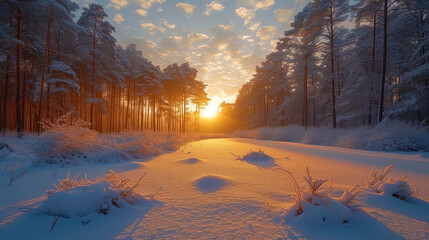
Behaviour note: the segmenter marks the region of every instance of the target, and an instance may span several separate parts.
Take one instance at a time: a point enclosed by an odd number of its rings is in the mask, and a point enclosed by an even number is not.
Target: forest
[[[271,126],[275,127],[293,124],[307,126],[353,127],[373,126],[385,118],[411,122],[418,125],[428,126],[429,112],[429,2],[421,0],[412,1],[402,0],[393,1],[363,0],[353,2],[338,0],[315,0],[310,2],[295,16],[291,26],[277,42],[276,50],[267,55],[264,61],[256,67],[256,72],[251,80],[242,86],[237,97],[232,115],[248,128]]]
[[[107,16],[102,6],[94,3],[84,8],[80,17],[76,18],[75,14],[79,8],[78,4],[70,0],[28,1],[5,0],[0,2],[0,35],[1,45],[0,49],[1,85],[1,125],[3,136],[7,130],[17,129],[18,136],[22,136],[24,131],[39,132],[43,131],[44,123],[56,121],[60,117],[67,114],[90,123],[90,128],[100,132],[117,132],[125,130],[181,131],[198,131],[199,113],[201,108],[208,104],[209,99],[205,90],[206,86],[202,81],[196,81],[197,70],[187,63],[173,63],[162,69],[144,57],[141,51],[137,50],[135,43],[125,47],[118,45],[113,35],[115,28],[106,20]]]
[[[283,35],[277,41],[275,49],[255,69],[255,75],[239,89],[235,104],[223,103],[219,108],[219,115],[212,125],[203,124],[202,131],[222,131],[231,132],[240,128],[272,127],[294,125],[341,128],[374,126],[384,118],[400,120],[423,126],[429,125],[429,23],[428,19],[429,2],[421,0],[412,1],[362,0],[355,2],[336,0],[316,0],[310,2],[296,15]],[[106,20],[107,16],[102,6],[94,3],[84,7],[80,17],[75,16],[80,6],[70,0],[28,1],[5,0],[0,3],[0,38],[2,42],[0,56],[1,116],[0,121],[3,133],[16,128],[19,137],[26,131],[41,133],[45,121],[53,122],[66,113],[90,123],[92,129],[102,132],[119,132],[125,130],[184,131],[200,131],[200,111],[210,100],[207,95],[205,82],[196,80],[198,71],[187,63],[173,63],[162,69],[144,57],[134,44],[124,47],[118,44],[113,35],[116,29]]]

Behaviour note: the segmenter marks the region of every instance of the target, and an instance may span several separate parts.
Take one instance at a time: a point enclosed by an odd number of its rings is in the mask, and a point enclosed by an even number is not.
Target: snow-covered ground
[[[364,126],[345,129],[341,128],[334,129],[327,127],[309,127],[306,131],[303,126],[297,125],[291,125],[280,127],[266,127],[254,129],[245,129],[236,131],[231,135],[236,137],[266,140],[295,142],[316,145],[333,146],[356,149],[366,150],[387,151],[391,152],[398,151],[422,151],[429,152],[429,131],[428,127],[417,126],[410,123],[393,120],[387,118],[376,126],[372,127]]]
[[[2,150],[0,181],[0,239],[221,239],[429,239],[429,159],[421,152],[404,154],[367,151],[293,143],[231,138],[227,139],[211,139],[191,142],[182,146],[179,150],[155,157],[114,163],[90,162],[69,167],[43,164],[31,165],[29,157]],[[111,168],[122,178],[129,178],[133,184],[146,172],[140,186],[133,190],[145,198],[138,198],[135,203],[117,208],[111,207],[106,215],[95,212],[58,218],[51,232],[55,216],[47,214],[35,215],[21,211],[29,209],[46,209],[49,200],[45,191],[50,189],[69,173],[73,176],[87,174],[88,179],[102,181]],[[319,206],[314,196],[312,204],[304,203],[304,213],[297,217],[294,213],[294,188],[285,170],[291,172],[302,190],[306,185],[304,178],[307,166],[314,179],[329,179],[322,187],[338,198],[345,189],[352,189],[356,184],[365,187],[372,169],[382,170],[391,163],[395,166],[390,176],[394,179],[401,179],[402,175],[408,175],[408,182],[413,190],[418,190],[417,198],[407,202],[389,195],[362,190],[353,207],[340,206],[337,201],[322,199]],[[68,193],[73,196],[88,191],[96,193],[101,188],[90,184],[89,191],[84,187],[71,189]],[[16,180],[8,187],[13,169],[11,163],[19,160],[22,164],[15,171]],[[64,211],[83,208],[70,203],[64,206]],[[55,209],[61,209],[61,205],[55,205]]]

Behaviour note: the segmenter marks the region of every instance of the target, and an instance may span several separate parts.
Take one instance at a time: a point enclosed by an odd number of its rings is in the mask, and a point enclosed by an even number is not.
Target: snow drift
[[[119,133],[105,134],[101,134],[89,128],[89,123],[79,120],[73,119],[71,115],[66,115],[53,122],[44,122],[45,131],[40,136],[34,135],[27,135],[22,139],[17,139],[13,136],[9,136],[1,139],[0,146],[1,155],[19,154],[23,156],[29,156],[33,159],[35,163],[43,163],[65,165],[76,165],[85,162],[107,162],[130,161],[136,159],[149,157],[161,154],[165,152],[177,150],[182,145],[195,139],[199,139],[199,136],[190,134],[143,131],[130,131]]]
[[[319,128],[310,128],[306,131],[304,127],[295,125],[275,128],[269,127],[247,130],[238,130],[232,134],[234,137],[249,138],[265,140],[285,141],[296,142],[307,144],[331,146],[366,150],[387,151],[429,151],[429,132],[427,128],[415,126],[411,124],[398,121],[385,120],[376,127],[372,128],[364,127],[345,129],[335,129],[323,127]]]

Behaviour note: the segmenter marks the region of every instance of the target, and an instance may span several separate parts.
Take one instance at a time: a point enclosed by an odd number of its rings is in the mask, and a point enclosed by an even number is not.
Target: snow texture
[[[307,131],[301,126],[290,126],[273,128],[267,127],[249,130],[238,130],[232,134],[234,137],[249,138],[267,140],[283,141],[296,142],[308,144],[330,146],[367,150],[388,151],[429,151],[429,131],[424,128],[415,127],[409,124],[395,121],[387,121],[374,128],[365,127],[345,129],[317,128],[311,128]]]
[[[0,158],[0,239],[206,239],[416,239],[429,239],[429,192],[427,187],[429,167],[429,159],[416,154],[399,154],[366,151],[292,143],[244,139],[211,139],[188,143],[178,149],[150,159],[138,158],[128,161],[112,162],[96,162],[88,159],[87,164],[70,166],[41,164],[35,165],[33,159],[38,155],[28,155],[34,150],[22,147],[29,138],[13,141],[8,136],[2,140],[15,150]],[[408,176],[406,182],[411,189],[418,189],[419,194],[408,201],[392,196],[391,185],[384,185],[380,193],[368,187],[352,190],[357,185],[365,186],[365,181],[381,174],[370,174],[373,168],[374,172],[385,173],[384,168],[391,164],[396,166],[382,181],[388,184],[391,179],[400,179],[404,175]],[[108,200],[118,196],[113,183],[104,181],[109,168],[113,170],[117,180],[129,178],[131,185],[147,173],[140,185],[133,189],[135,193],[146,198],[130,204],[124,200],[119,208]],[[237,161],[231,152],[244,157],[250,149],[261,149],[265,155],[274,159],[277,166],[268,168],[258,167],[246,161]],[[293,185],[284,170],[293,173],[302,192],[302,214],[296,215]],[[8,164],[19,162],[28,172],[8,186],[11,170],[3,168]],[[99,134],[97,138],[115,138],[126,143],[137,137],[129,133],[121,135]],[[22,212],[23,209],[38,209],[48,213],[36,215]],[[45,191],[66,178],[55,189],[50,199]],[[32,148],[41,143],[36,143],[33,135]],[[88,177],[75,178],[69,176],[84,175]],[[307,166],[311,172],[310,178],[306,170]],[[60,211],[65,217],[56,217]],[[56,218],[54,229],[50,230]]]

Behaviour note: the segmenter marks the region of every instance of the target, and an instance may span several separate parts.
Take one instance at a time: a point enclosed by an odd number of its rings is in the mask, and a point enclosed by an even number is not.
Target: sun
[[[204,108],[206,109],[201,109],[201,116],[204,117],[208,118],[212,118],[216,116],[218,111],[218,106],[216,104],[212,103],[211,103]]]

